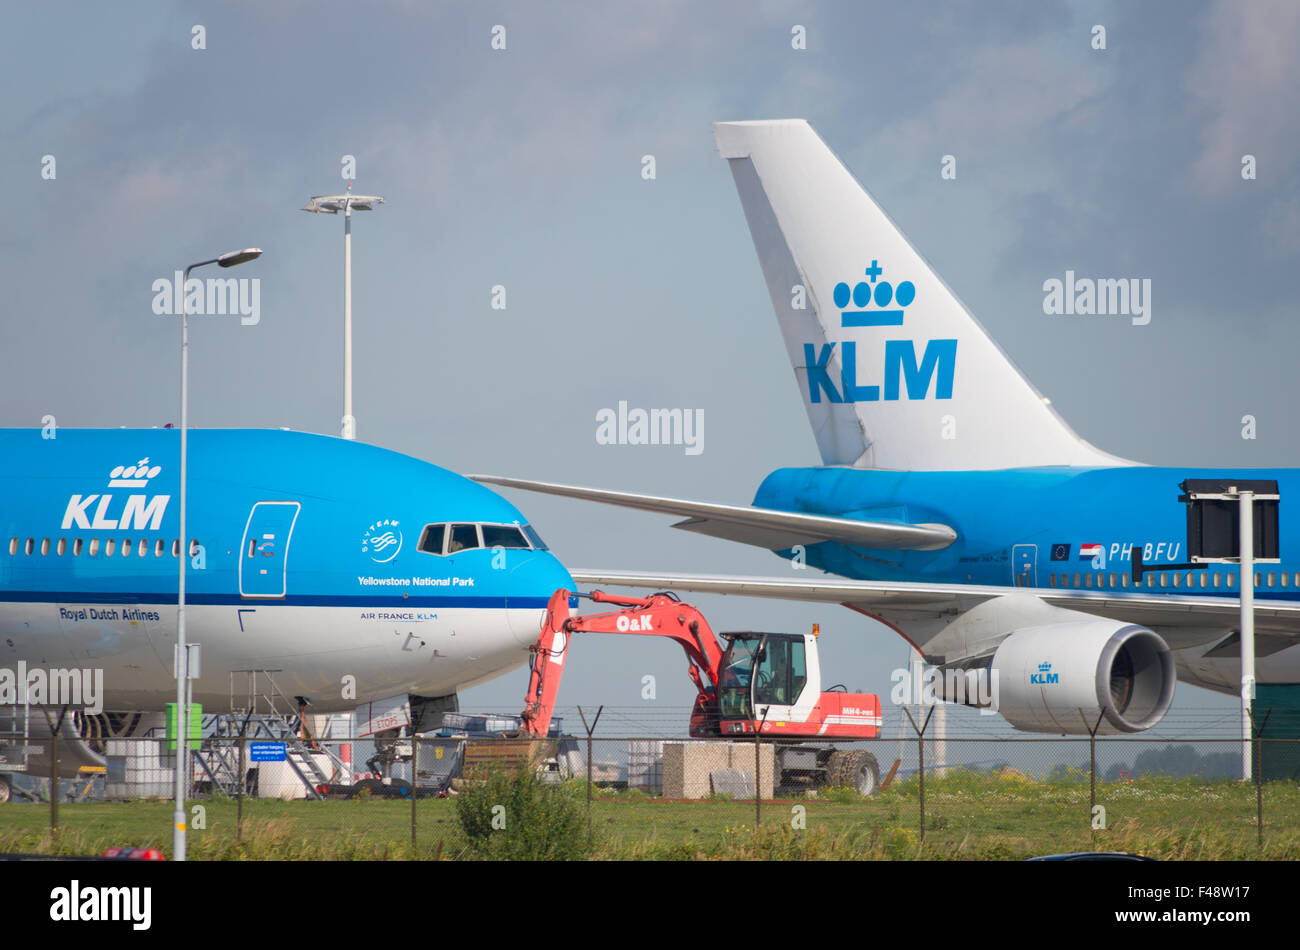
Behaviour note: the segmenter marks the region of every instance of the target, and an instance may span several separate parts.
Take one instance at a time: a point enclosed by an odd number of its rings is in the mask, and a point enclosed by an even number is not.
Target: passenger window
[[[487,548],[529,548],[528,543],[520,529],[516,526],[490,525],[481,525],[483,540],[483,546]]]
[[[33,554],[35,544],[34,539],[29,537],[26,541],[25,548],[25,555],[30,556]]]
[[[98,556],[100,543],[99,538],[92,538],[89,543],[88,555],[92,558]]]
[[[133,544],[132,540],[128,538],[123,541],[122,548],[122,552],[123,556],[130,556],[133,549]]]
[[[105,545],[105,557],[111,557],[115,554],[116,548],[116,540],[111,538],[106,540]]]
[[[1055,588],[1057,585],[1057,576],[1053,573],[1049,575],[1049,587]]]
[[[191,539],[189,551],[189,557],[193,558],[193,557],[197,556],[200,546],[198,539]]]
[[[442,524],[426,525],[423,530],[418,545],[418,551],[442,556],[444,548],[444,539],[446,532],[446,525]]]
[[[48,556],[50,549],[50,542],[48,538],[42,539],[41,548],[41,556]]]
[[[453,524],[451,528],[449,542],[447,548],[447,553],[452,554],[462,550],[470,549],[479,547],[479,543],[477,526],[473,524]]]
[[[66,540],[63,538],[59,538],[57,543],[56,550],[58,556],[63,556],[66,551]]]
[[[74,540],[73,547],[73,556],[78,557],[82,554],[83,540],[84,539],[78,538]]]
[[[1130,580],[1130,575],[1126,573],[1120,575],[1120,579],[1121,587],[1126,588],[1129,586]]]

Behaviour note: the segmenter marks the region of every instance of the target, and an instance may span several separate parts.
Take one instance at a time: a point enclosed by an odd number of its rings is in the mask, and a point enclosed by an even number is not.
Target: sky
[[[298,211],[310,196],[344,191],[345,157],[355,159],[355,191],[388,199],[354,218],[355,409],[359,438],[464,472],[484,472],[743,504],[770,470],[819,461],[730,175],[711,138],[714,120],[806,117],[1015,362],[1080,435],[1108,452],[1158,465],[1300,465],[1288,352],[1300,341],[1294,294],[1300,259],[1299,5],[1284,2],[691,3],[223,3],[50,4],[11,6],[3,38],[0,166],[9,195],[0,241],[6,303],[0,326],[0,426],[154,426],[177,420],[178,334],[174,319],[153,313],[153,281],[232,248],[256,245],[266,253],[238,273],[261,280],[259,322],[199,317],[191,328],[191,423],[200,427],[282,427],[337,434],[342,410],[342,221]],[[773,554],[669,529],[669,518],[517,492],[509,494],[569,567],[776,575],[789,568]],[[562,701],[608,706],[611,726],[682,731],[692,691],[673,645],[592,639],[572,658]],[[717,597],[694,598],[718,629],[823,629],[823,661],[847,686],[885,693],[908,651],[894,633],[842,608]],[[1151,279],[1151,322],[1045,315],[1043,283],[1065,275]],[[619,404],[704,411],[705,448],[597,444],[596,414]],[[527,679],[521,670],[462,694],[463,709],[515,711]],[[1234,700],[1182,686],[1174,710],[1232,710]],[[940,176],[944,155],[955,157],[956,179]],[[642,699],[644,676],[656,677],[656,699]],[[1242,438],[1244,415],[1255,417],[1255,439]]]

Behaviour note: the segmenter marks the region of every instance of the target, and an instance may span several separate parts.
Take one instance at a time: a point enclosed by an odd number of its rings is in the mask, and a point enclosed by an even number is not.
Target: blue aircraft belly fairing
[[[816,514],[920,524],[932,522],[950,525],[959,533],[956,542],[939,551],[892,551],[852,548],[831,541],[808,546],[802,554],[809,565],[850,578],[887,581],[924,581],[1003,585],[1013,582],[1013,573],[1032,559],[1034,586],[1047,586],[1044,578],[1052,573],[1129,573],[1131,546],[1142,546],[1147,564],[1188,562],[1186,508],[1178,500],[1180,483],[1187,478],[1221,478],[1241,473],[1215,469],[1134,467],[1114,468],[1051,467],[992,471],[904,472],[842,468],[790,468],[774,471],[763,481],[754,499],[754,506]],[[1252,470],[1251,478],[1276,479],[1284,498],[1295,473],[1292,469]],[[1258,599],[1300,599],[1300,592],[1293,587],[1258,590]],[[1297,526],[1286,505],[1280,506],[1280,535],[1288,538]],[[1236,597],[1234,588],[1197,588],[1198,595]],[[1280,573],[1293,572],[1300,565],[1284,563],[1267,567]],[[1155,586],[1151,592],[1185,593],[1186,588]],[[788,558],[797,553],[789,549],[777,553]]]

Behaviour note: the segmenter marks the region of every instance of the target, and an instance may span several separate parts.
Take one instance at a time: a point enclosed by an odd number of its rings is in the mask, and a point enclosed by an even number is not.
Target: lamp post
[[[224,268],[235,266],[258,258],[263,252],[257,248],[247,248],[189,265],[185,270],[180,289],[182,300],[180,479],[178,558],[179,562],[176,664],[177,692],[176,701],[177,735],[175,781],[175,806],[173,820],[173,860],[186,860],[186,822],[185,801],[187,789],[188,733],[188,705],[185,701],[189,667],[185,623],[186,566],[189,556],[189,547],[186,537],[188,397],[188,308],[186,290],[190,272],[197,268],[215,263]]]
[[[382,196],[354,195],[349,184],[347,194],[327,196],[314,196],[300,210],[316,213],[336,214],[342,209],[345,218],[344,239],[344,412],[342,420],[342,438],[350,440],[355,438],[355,419],[352,408],[352,347],[351,262],[351,214],[354,209],[359,211],[370,210],[386,201]]]

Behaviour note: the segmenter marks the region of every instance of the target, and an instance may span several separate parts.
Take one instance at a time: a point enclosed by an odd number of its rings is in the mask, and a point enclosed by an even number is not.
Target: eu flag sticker
[[[1071,544],[1063,543],[1052,544],[1051,555],[1051,561],[1067,561],[1070,557]]]

